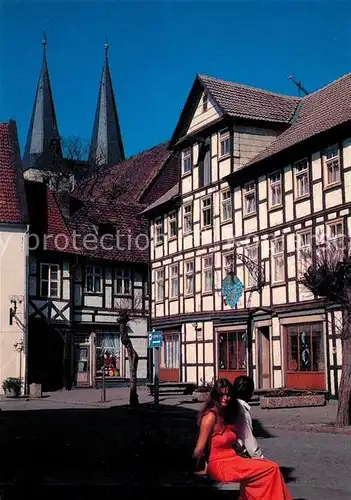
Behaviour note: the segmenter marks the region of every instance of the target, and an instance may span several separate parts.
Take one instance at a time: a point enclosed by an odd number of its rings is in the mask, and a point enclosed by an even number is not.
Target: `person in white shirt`
[[[241,413],[238,424],[238,441],[244,449],[245,448],[248,454],[252,458],[258,458],[262,459],[265,458],[259,445],[253,433],[253,429],[251,413],[251,408],[248,403],[252,398],[254,391],[254,382],[249,376],[241,376],[236,378],[233,384],[233,393],[240,405],[241,409]]]

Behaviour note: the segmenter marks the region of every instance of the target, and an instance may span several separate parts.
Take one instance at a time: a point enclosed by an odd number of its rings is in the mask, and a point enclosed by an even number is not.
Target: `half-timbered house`
[[[152,326],[165,332],[161,360],[161,379],[197,382],[224,376],[232,380],[240,374],[252,374],[259,389],[284,387],[325,390],[337,396],[341,369],[340,312],[309,293],[299,282],[306,265],[306,257],[323,236],[335,242],[350,230],[351,108],[351,75],[347,75],[304,97],[291,97],[203,76],[197,76],[184,107],[170,143],[172,154],[179,159],[180,181],[145,210],[151,221],[152,296],[151,301]],[[227,304],[221,290],[223,279],[233,271],[244,289],[236,304]]]

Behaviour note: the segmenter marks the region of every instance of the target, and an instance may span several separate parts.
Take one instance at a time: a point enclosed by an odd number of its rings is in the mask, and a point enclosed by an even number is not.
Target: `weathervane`
[[[290,75],[289,78],[298,88],[299,90],[299,96],[301,96],[301,91],[305,93],[305,95],[308,95],[309,93],[302,85],[301,80],[297,81],[294,77],[295,76]]]

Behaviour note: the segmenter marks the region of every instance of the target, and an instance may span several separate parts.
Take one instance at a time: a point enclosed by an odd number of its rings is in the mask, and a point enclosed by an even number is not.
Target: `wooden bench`
[[[189,395],[193,393],[196,388],[196,384],[189,382],[159,382],[159,394],[166,395]],[[153,396],[155,391],[155,384],[151,383],[148,383],[147,386],[151,395]]]

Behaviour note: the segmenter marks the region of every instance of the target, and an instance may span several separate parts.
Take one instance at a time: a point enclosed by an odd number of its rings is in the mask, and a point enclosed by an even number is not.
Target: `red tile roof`
[[[257,163],[272,156],[330,129],[351,120],[351,72],[326,86],[304,97],[301,104],[301,108],[297,114],[297,119],[288,129],[281,134],[264,150],[243,166],[243,168]]]
[[[13,120],[8,123],[0,123],[0,216],[0,223],[15,224],[25,224],[27,221],[27,206],[24,191],[23,174],[19,150],[16,124]]]
[[[278,123],[289,123],[293,117],[297,106],[302,98],[289,96],[271,92],[253,87],[226,81],[203,75],[197,75],[205,88],[221,108],[223,113],[231,116],[259,120],[270,121]]]
[[[93,177],[84,183],[76,190],[75,194],[82,198],[92,200],[116,200],[135,203],[140,202],[143,195],[160,171],[171,154],[168,150],[168,141],[157,146],[133,156],[119,164],[97,172]]]

